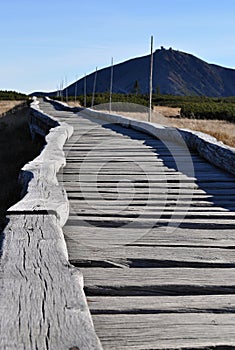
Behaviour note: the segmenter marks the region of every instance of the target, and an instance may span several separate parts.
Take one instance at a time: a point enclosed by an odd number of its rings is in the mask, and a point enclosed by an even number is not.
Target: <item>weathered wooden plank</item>
[[[141,188],[139,189],[135,187],[132,191],[125,190],[125,187],[121,188],[115,184],[107,186],[87,186],[83,183],[80,188],[70,187],[68,193],[71,201],[75,202],[86,199],[90,202],[97,202],[101,200],[110,200],[110,203],[114,203],[119,198],[120,200],[132,202],[137,205],[139,200],[139,205],[147,202],[156,204],[156,206],[160,205],[167,200],[168,206],[173,205],[176,203],[180,205],[185,203],[185,206],[206,206],[223,207],[226,203],[232,207],[234,207],[235,197],[232,193],[230,197],[228,191],[218,191],[213,196],[213,193],[206,194],[202,192],[197,193],[193,190],[188,190],[184,188],[180,189],[178,188],[166,190],[157,189],[157,188],[149,190],[148,188]]]
[[[98,173],[99,167],[97,167],[97,171],[93,173],[88,174],[86,170],[85,171],[81,170],[80,174],[68,174],[64,173],[63,176],[64,181],[73,182],[79,181],[85,183],[103,183],[108,182],[112,183],[116,182],[117,183],[121,181],[131,181],[136,184],[145,182],[147,184],[153,186],[156,184],[160,184],[164,187],[170,187],[173,183],[179,184],[177,183],[184,184],[192,184],[196,187],[195,181],[203,188],[207,186],[208,183],[213,183],[213,181],[216,183],[221,180],[215,177],[214,180],[209,182],[208,176],[203,179],[190,178],[181,176],[173,175],[167,177],[167,174],[161,173],[163,174],[158,176],[152,177],[147,173],[140,176],[134,174],[133,176],[124,174],[124,175],[113,174],[108,175],[100,174]],[[230,180],[232,186],[234,183],[234,179]],[[209,185],[209,187],[217,187],[214,185]],[[225,181],[222,177],[221,181],[222,183]],[[232,190],[234,195],[234,188],[233,190]]]
[[[162,206],[158,205],[154,203],[155,205],[150,206],[147,197],[145,202],[138,206],[135,202],[130,199],[129,202],[125,201],[124,202],[117,199],[116,203],[108,205],[109,200],[104,197],[100,198],[100,200],[96,202],[92,201],[91,202],[85,197],[85,202],[73,201],[71,199],[71,206],[73,211],[79,216],[92,216],[96,215],[102,217],[108,216],[112,215],[113,217],[121,215],[137,215],[142,214],[141,218],[151,218],[153,219],[160,214],[162,218],[167,215],[171,215],[173,214],[178,217],[183,216],[186,218],[196,216],[196,218],[207,217],[208,215],[211,219],[219,217],[222,219],[235,218],[235,213],[224,208],[208,207],[202,206],[194,207],[190,206],[191,203],[186,204],[180,203],[175,203],[176,207],[171,202],[172,207],[167,206],[167,204],[162,201]]]
[[[110,165],[110,161],[104,162],[102,163],[102,167],[98,168],[99,172],[109,173],[116,172],[122,170],[124,174],[140,174],[144,173],[157,174],[163,174],[165,173],[171,175],[180,173],[172,167],[166,167],[161,163],[154,162],[150,162],[144,163],[144,169],[141,169],[140,164],[141,166],[142,162],[138,165],[138,162],[137,164],[122,160],[118,160]],[[84,172],[97,172],[97,162],[87,162],[77,161],[74,159],[69,162],[67,167],[63,170],[67,171],[68,168],[68,173],[73,172],[78,172],[82,168]],[[226,182],[226,178],[223,173],[219,173],[223,181]],[[196,177],[202,173],[203,171],[195,170]],[[212,170],[203,172],[205,174],[211,174]],[[220,182],[222,181],[217,181]]]
[[[226,247],[231,248],[235,247],[235,240],[234,229],[224,229],[224,230],[213,228],[211,230],[207,229],[194,228],[164,227],[152,228],[143,232],[143,227],[129,227],[124,230],[126,235],[130,234],[133,238],[128,244],[132,246],[157,246],[177,246],[182,247],[187,246],[196,248],[197,247]],[[103,234],[104,228],[94,227],[93,230],[93,237],[90,235],[85,236],[85,232],[92,228],[84,222],[78,226],[74,225],[71,218],[63,229],[67,243],[71,250],[74,243],[74,245],[85,243],[92,247],[101,247],[105,247],[105,239],[107,243],[107,235]],[[118,228],[112,227],[112,231],[114,236],[120,233]]]
[[[93,315],[95,327],[105,349],[110,350],[135,350],[152,349],[156,350],[175,349],[209,349],[221,345],[225,348],[231,346],[231,350],[235,345],[235,335],[234,331],[235,319],[235,314],[214,314],[209,313],[197,314],[194,313],[190,314],[180,314],[142,315]]]
[[[150,228],[158,226],[173,225],[181,227],[189,224],[191,227],[195,227],[200,224],[204,225],[204,229],[209,228],[214,226],[214,228],[218,225],[225,226],[222,228],[226,229],[226,225],[235,228],[234,213],[230,212],[226,216],[226,213],[218,213],[210,214],[201,212],[201,215],[191,213],[187,215],[187,210],[183,211],[180,213],[176,212],[162,213],[155,213],[155,215],[149,215],[144,213],[144,211],[140,211],[139,213],[122,213],[122,212],[113,214],[103,213],[101,212],[97,213],[98,210],[94,210],[94,212],[90,214],[85,211],[79,213],[78,210],[71,208],[71,211],[74,216],[73,219],[69,220],[68,224],[72,225],[79,224],[80,220],[90,222],[91,225],[99,227],[103,223],[107,222],[114,223],[120,223],[122,226],[125,225],[131,224],[137,228],[140,227],[144,228],[146,225]]]
[[[77,214],[85,212],[86,215],[92,215],[98,211],[103,211],[99,214],[104,215],[104,213],[111,214],[124,214],[128,213],[133,214],[138,214],[142,212],[146,215],[150,215],[154,218],[156,215],[156,213],[184,213],[187,211],[188,216],[194,214],[198,216],[205,214],[211,214],[212,217],[216,215],[216,216],[221,214],[221,219],[225,216],[233,216],[231,212],[229,214],[228,209],[220,207],[214,207],[211,205],[206,206],[199,202],[192,205],[190,202],[182,203],[184,202],[177,203],[177,200],[171,202],[166,204],[163,197],[161,203],[151,202],[146,197],[145,201],[140,202],[129,199],[130,200],[122,200],[116,199],[116,204],[114,199],[109,205],[110,198],[105,196],[96,201],[92,200],[90,201],[85,195],[84,201],[80,198],[77,200],[71,200],[70,204],[74,212],[75,210]],[[235,207],[230,206],[230,210],[235,211]],[[169,209],[169,204],[173,205]],[[176,206],[174,209],[174,204]]]
[[[147,232],[141,237],[130,245],[139,246],[151,245],[154,246],[177,246],[181,247],[185,246],[194,247],[222,247],[235,248],[235,240],[234,229],[223,229],[223,230],[214,228],[210,229],[201,229],[198,227],[192,229],[175,227],[174,229],[166,228],[154,228],[150,231]]]
[[[151,191],[155,191],[153,190],[156,189],[157,193],[172,192],[180,189],[184,189],[188,190],[187,192],[198,194],[207,194],[202,189],[198,189],[196,184],[194,182],[190,182],[186,183],[182,182],[178,183],[174,182],[170,183],[165,181],[164,183],[151,183]],[[119,189],[126,188],[130,188],[130,182],[128,181],[124,182],[125,178],[123,181],[111,182],[99,182],[99,187],[105,187],[113,189],[118,184]],[[74,181],[68,177],[67,182],[62,173],[59,178],[66,188],[69,192],[72,189],[77,189],[81,188],[81,182],[77,181]],[[139,191],[146,191],[149,187],[148,183],[139,182],[134,184],[137,193]],[[90,183],[82,182],[82,186],[93,188],[97,186],[97,183]],[[218,190],[218,193],[226,193],[226,189]],[[192,191],[194,189],[197,191]]]
[[[200,313],[204,312],[219,313],[234,313],[235,309],[235,294],[229,294],[227,295],[212,295],[176,296],[124,296],[120,297],[114,296],[90,296],[88,299],[88,305],[92,314],[150,314],[173,313]]]
[[[209,248],[201,248],[196,249],[193,247],[154,247],[150,246],[144,247],[133,246],[109,247],[104,249],[84,246],[78,241],[77,243],[72,239],[68,239],[67,242],[69,249],[69,258],[71,262],[77,266],[115,267],[119,265],[125,267],[139,267],[143,268],[154,267],[174,267],[178,266],[187,267],[224,267],[235,267],[235,249]]]
[[[170,176],[180,174],[173,170],[169,170],[169,169],[163,171],[162,169],[156,169],[155,171],[153,167],[149,168],[150,169],[145,168],[145,170],[137,169],[137,170],[133,167],[126,167],[122,170],[119,165],[120,164],[116,164],[116,166],[112,168],[108,168],[104,166],[100,169],[98,169],[99,171],[99,175],[108,175],[106,176],[115,175],[123,175],[121,176],[128,175],[132,175],[133,177],[146,175],[147,172],[151,177],[155,176],[156,177],[160,175],[166,174]],[[96,165],[92,167],[82,167],[82,169],[77,166],[76,168],[71,168],[65,167],[67,168],[63,169],[63,174],[70,175],[78,174],[80,173],[80,169],[83,170],[84,175],[85,174],[91,174],[95,171],[97,171],[97,166]]]
[[[160,246],[177,246],[182,247],[186,246],[193,247],[223,247],[233,248],[235,245],[234,229],[221,229],[221,227],[209,229],[192,228],[190,229],[186,227],[182,228],[176,227],[161,227],[149,229],[147,226],[143,232],[143,227],[124,227],[124,233],[129,241],[127,244],[133,246],[151,246],[155,247]],[[81,222],[70,219],[63,230],[64,232],[69,251],[74,248],[71,248],[80,244],[92,247],[107,247],[107,243],[112,245],[112,241],[106,241],[110,236],[110,227],[105,228],[103,227],[93,227],[85,222]],[[120,228],[112,226],[112,230],[113,236],[120,235]]]
[[[138,268],[80,268],[84,275],[85,289],[87,295],[136,295],[184,295],[207,294],[235,294],[235,289],[234,274],[235,268],[199,268],[150,268],[146,269]]]
[[[216,200],[220,198],[224,200],[231,201],[235,201],[235,196],[231,190],[227,189],[215,189],[206,191],[201,189],[197,189],[194,184],[175,184],[171,183],[164,187],[158,184],[151,184],[151,198],[158,198],[162,195],[173,196],[177,196],[183,199],[188,197],[193,198],[200,198],[206,200],[215,197]],[[75,196],[85,190],[85,193],[89,193],[96,192],[98,188],[101,193],[105,191],[111,195],[117,196],[115,192],[128,193],[128,188],[130,191],[130,183],[128,182],[122,181],[118,183],[111,183],[109,182],[96,184],[96,183],[87,183],[66,182],[65,180],[64,185],[68,193],[74,192]],[[149,195],[150,191],[148,184],[134,183],[134,194],[146,198],[146,195]],[[61,180],[64,178],[62,176]]]

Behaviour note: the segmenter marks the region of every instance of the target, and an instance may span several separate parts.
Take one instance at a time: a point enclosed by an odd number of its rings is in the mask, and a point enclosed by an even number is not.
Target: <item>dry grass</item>
[[[7,112],[18,105],[22,104],[22,101],[8,100],[2,100],[4,101],[0,101],[0,118],[2,115],[3,114]]]
[[[214,137],[225,144],[226,144],[232,147],[235,147],[235,124],[233,123],[228,122],[219,120],[206,120],[186,119],[171,118],[170,121],[171,125],[180,128],[185,128],[202,132],[206,133]]]
[[[67,103],[67,105],[69,105],[71,107],[82,107],[81,103],[78,101],[77,102],[73,101],[67,101],[69,102],[63,101]]]
[[[230,122],[219,120],[199,120],[195,119],[179,118],[180,114],[180,108],[174,108],[157,106],[154,107],[154,111],[161,113],[167,118],[167,125],[173,126],[179,128],[185,128],[206,133],[212,136],[226,144],[230,146],[235,147],[235,124]]]
[[[69,106],[74,107],[82,107],[80,103],[81,102],[76,101],[78,102],[71,101],[67,101],[69,102],[66,102]]]
[[[161,113],[163,116],[168,117],[178,117],[180,116],[180,112],[181,108],[177,108],[164,106],[154,106],[154,112]]]

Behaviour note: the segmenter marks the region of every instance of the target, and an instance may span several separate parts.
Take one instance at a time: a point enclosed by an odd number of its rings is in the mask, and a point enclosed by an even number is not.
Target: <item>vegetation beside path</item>
[[[192,119],[223,120],[231,122],[235,122],[235,97],[219,98],[213,98],[202,96],[183,96],[167,95],[153,94],[153,100],[152,102],[153,106],[165,106],[178,108],[180,109],[180,113],[179,117]],[[133,103],[148,107],[149,103],[149,95],[131,94],[112,94],[112,102]],[[94,97],[93,105],[108,104],[109,102],[109,93],[97,93]],[[86,96],[86,107],[92,107],[92,95],[90,94]],[[74,101],[75,97],[74,96],[68,96],[67,98],[55,97],[55,99],[67,101]],[[76,97],[77,101],[82,105],[84,104],[84,95]]]

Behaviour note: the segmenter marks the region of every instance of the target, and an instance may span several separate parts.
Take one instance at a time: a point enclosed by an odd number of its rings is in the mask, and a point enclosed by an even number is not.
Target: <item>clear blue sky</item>
[[[28,93],[37,90],[50,91],[55,90],[65,76],[68,83],[75,81],[76,76],[79,78],[92,72],[96,67],[101,68],[109,65],[112,55],[115,64],[124,60],[149,53],[150,47],[150,36],[153,35],[155,49],[161,46],[168,47],[191,53],[209,62],[229,67],[235,68],[235,0],[134,0],[42,0],[38,1],[24,0],[2,0],[0,10],[0,41],[1,45],[0,84],[0,89],[11,89]]]

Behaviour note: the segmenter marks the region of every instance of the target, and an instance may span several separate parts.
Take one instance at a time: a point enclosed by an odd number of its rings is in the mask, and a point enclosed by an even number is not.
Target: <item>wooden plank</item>
[[[88,305],[92,314],[142,314],[178,313],[200,313],[204,312],[219,313],[234,313],[235,309],[235,294],[229,294],[227,295],[212,295],[176,296],[124,296],[120,297],[114,296],[90,296],[88,299]]]
[[[141,169],[135,169],[135,167],[126,168],[122,170],[119,164],[117,164],[112,168],[108,168],[104,166],[100,169],[98,169],[99,171],[99,175],[108,175],[106,176],[114,175],[118,175],[121,173],[122,176],[127,175],[132,175],[133,177],[137,176],[146,175],[147,172],[151,177],[166,174],[170,176],[173,175],[177,175],[176,171],[165,169],[167,170],[157,169],[155,171],[153,167],[148,169],[145,168],[145,170]],[[67,167],[63,169],[63,174],[70,175],[78,174],[80,173],[80,168],[78,167],[71,169]],[[82,168],[81,170],[83,170],[83,174],[89,174],[89,175],[95,171],[97,171],[97,166],[92,167],[85,167],[85,169]]]
[[[154,176],[154,177],[149,174],[133,175],[114,174],[107,175],[107,174],[103,175],[98,173],[96,174],[90,174],[84,173],[83,174],[82,169],[80,174],[68,174],[64,173],[63,176],[66,182],[67,178],[71,181],[90,182],[96,182],[94,183],[103,182],[118,182],[121,180],[129,181],[138,182],[144,181],[149,184],[153,182],[156,183],[166,183],[170,181],[175,182],[183,182],[188,183],[188,182],[192,183],[197,179],[193,178],[190,178],[182,176],[172,175],[168,178],[163,173],[158,176]]]
[[[166,193],[164,192],[170,193],[177,190],[181,189],[185,189],[190,193],[194,192],[197,194],[206,194],[206,192],[199,188],[199,190],[197,186],[194,182],[184,183],[185,182],[179,183],[172,183],[166,182],[164,183],[151,183],[151,190],[152,192],[155,188],[157,193]],[[64,187],[69,190],[74,189],[78,189],[81,187],[81,183],[78,181],[73,181],[70,177],[66,180],[62,174],[60,174],[59,177],[62,183],[63,180]],[[101,182],[100,180],[99,185],[101,187],[107,187],[113,189],[114,185],[112,184],[118,184],[120,190],[123,188],[130,188],[130,182],[121,181],[112,183],[113,182]],[[139,191],[146,191],[146,187],[149,194],[149,187],[148,183],[143,183],[139,182],[134,184],[137,193]],[[82,186],[96,187],[98,185],[95,183],[90,183],[82,182]],[[226,193],[226,188],[222,190],[218,190],[218,193]],[[229,190],[227,193],[232,193]],[[192,190],[195,189],[195,191]]]
[[[71,217],[64,229],[65,237],[67,241],[71,240],[69,247],[74,244],[80,243],[87,246],[106,248],[112,246],[119,246],[125,244],[136,246],[145,246],[149,245],[154,246],[172,246],[213,247],[235,247],[234,225],[224,224],[219,221],[218,224],[205,222],[198,222],[196,227],[189,222],[181,223],[177,226],[170,226],[167,220],[165,226],[154,227],[151,223],[139,224],[141,223],[127,225],[124,220],[115,222],[111,220],[104,222],[98,222],[94,220],[87,221],[77,218],[76,215]],[[112,229],[112,235],[109,234]]]
[[[168,226],[173,225],[181,227],[186,226],[195,228],[202,223],[204,229],[219,226],[224,229],[226,229],[226,224],[228,230],[230,225],[232,229],[235,228],[234,213],[228,213],[229,215],[218,213],[220,214],[210,214],[202,212],[200,216],[197,214],[187,214],[187,211],[183,211],[180,213],[175,212],[163,213],[155,213],[155,215],[148,215],[141,211],[135,214],[127,213],[118,213],[114,214],[102,213],[97,213],[97,210],[90,214],[85,211],[80,213],[76,209],[70,208],[74,216],[72,220],[71,218],[67,224],[74,225],[77,223],[79,226],[79,221],[85,221],[90,222],[91,225],[99,227],[103,223],[107,222],[121,224],[122,226],[131,224],[137,228],[140,227],[144,228],[147,225],[150,229],[159,225]]]
[[[113,201],[110,201],[108,196],[104,196],[97,201],[89,199],[86,195],[83,201],[80,197],[78,200],[71,200],[71,207],[78,213],[85,213],[87,215],[91,214],[98,210],[102,211],[101,216],[105,213],[110,214],[118,214],[123,213],[138,214],[142,212],[153,217],[156,216],[156,213],[182,213],[193,214],[197,215],[198,217],[203,214],[220,215],[221,213],[221,219],[227,213],[233,216],[231,212],[229,213],[228,209],[220,207],[214,207],[208,204],[207,206],[204,204],[199,202],[192,205],[191,202],[177,202],[177,200],[170,202],[171,206],[169,206],[169,202],[165,203],[163,196],[162,202],[150,202],[147,197],[145,201],[139,202],[131,199],[127,200],[122,200],[118,199]],[[235,207],[230,206],[230,210],[235,211]],[[174,209],[174,205],[176,206]]]
[[[193,313],[191,314],[177,314],[167,315],[168,314],[155,315],[93,315],[95,327],[103,345],[103,348],[109,350],[135,350],[152,349],[156,350],[175,349],[208,349],[214,347],[223,345],[225,348],[231,346],[231,350],[235,345],[235,335],[234,331],[235,321],[235,314],[213,314],[209,313],[197,314]]]
[[[235,294],[235,285],[234,278],[235,268],[208,268],[204,269],[190,268],[147,268],[149,269],[135,268],[81,268],[85,282],[85,290],[87,295],[122,295],[126,296],[137,295],[171,295],[224,294]]]
[[[201,248],[196,249],[193,247],[154,247],[150,246],[144,247],[133,246],[109,247],[104,249],[100,248],[82,246],[78,240],[77,245],[72,238],[66,240],[69,247],[69,258],[71,262],[77,266],[81,266],[114,267],[119,265],[125,267],[139,267],[143,268],[154,267],[194,267],[200,268],[203,267],[235,267],[235,249],[209,248]]]
[[[201,229],[198,227],[191,229],[175,227],[171,229],[169,228],[155,228],[150,231],[145,233],[144,235],[130,245],[139,246],[151,245],[154,246],[177,246],[181,247],[186,246],[197,248],[196,247],[222,247],[235,248],[235,242],[234,229],[223,229],[223,230],[214,228],[210,229]]]
[[[89,199],[85,197],[85,201],[81,203],[81,200],[75,201],[71,201],[71,206],[73,211],[79,216],[83,216],[87,217],[96,215],[103,218],[107,217],[111,215],[114,217],[130,215],[142,215],[141,218],[144,219],[152,218],[153,219],[159,215],[163,218],[165,217],[163,216],[174,215],[178,217],[182,217],[186,218],[195,216],[196,218],[207,217],[211,219],[219,217],[222,219],[235,218],[235,213],[226,209],[213,207],[198,206],[193,208],[190,203],[186,204],[179,203],[179,207],[177,201],[175,202],[176,207],[174,208],[173,202],[171,207],[166,205],[167,198],[163,198],[162,202],[162,206],[156,204],[151,206],[150,206],[147,197],[145,202],[138,206],[130,199],[129,202],[125,201],[117,200],[112,206],[112,202],[108,205],[109,200],[104,197],[100,198],[100,200],[96,202],[87,200]]]

